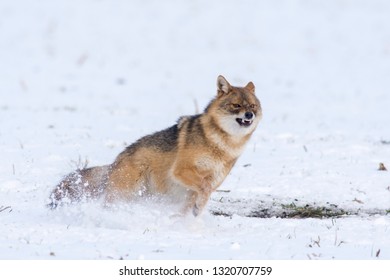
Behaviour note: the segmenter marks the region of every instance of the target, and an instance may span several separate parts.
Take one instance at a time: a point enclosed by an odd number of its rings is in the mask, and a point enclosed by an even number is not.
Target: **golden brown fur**
[[[181,117],[177,124],[162,131],[143,137],[120,153],[113,163],[109,165],[78,170],[68,175],[53,191],[51,198],[53,208],[62,202],[71,201],[77,201],[87,198],[94,198],[104,195],[107,204],[118,200],[129,201],[140,193],[159,194],[181,193],[184,204],[183,213],[192,210],[194,215],[198,215],[204,208],[212,192],[218,188],[226,177],[238,158],[261,118],[262,113],[260,103],[255,95],[255,89],[252,81],[244,87],[232,87],[223,76],[219,76],[217,82],[218,91],[216,97],[212,100],[203,113],[198,115]]]

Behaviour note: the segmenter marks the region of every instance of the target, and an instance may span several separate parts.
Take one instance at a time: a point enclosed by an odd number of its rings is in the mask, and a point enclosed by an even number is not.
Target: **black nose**
[[[246,112],[245,114],[245,118],[248,119],[252,119],[254,114],[251,112]]]

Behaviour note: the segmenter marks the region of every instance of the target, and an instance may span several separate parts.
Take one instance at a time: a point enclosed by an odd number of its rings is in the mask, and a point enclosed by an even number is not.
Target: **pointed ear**
[[[250,82],[244,87],[251,92],[253,94],[255,94],[255,84],[254,86],[253,82]]]
[[[221,75],[219,75],[217,79],[218,96],[229,93],[231,89],[231,86],[227,80]]]

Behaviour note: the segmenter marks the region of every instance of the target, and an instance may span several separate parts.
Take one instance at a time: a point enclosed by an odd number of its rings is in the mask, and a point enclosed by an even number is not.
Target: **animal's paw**
[[[198,204],[195,204],[192,210],[193,215],[196,217],[200,214],[200,210],[198,206],[196,205]]]

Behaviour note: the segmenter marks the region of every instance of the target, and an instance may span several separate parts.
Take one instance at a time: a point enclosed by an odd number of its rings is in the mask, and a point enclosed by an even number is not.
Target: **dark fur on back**
[[[179,132],[178,125],[174,125],[164,130],[145,136],[141,138],[134,143],[127,147],[123,153],[128,155],[132,155],[138,148],[142,147],[155,148],[164,152],[169,152],[175,150],[177,146],[178,136]]]

